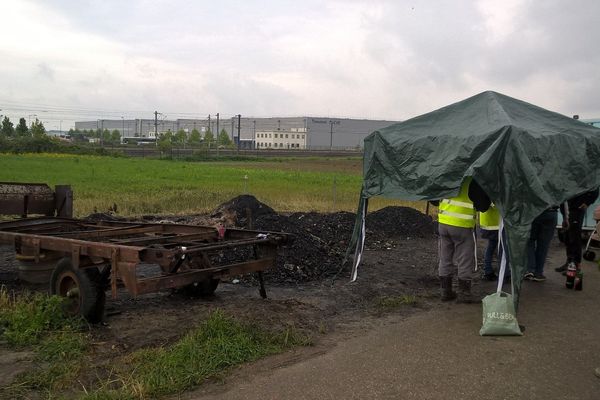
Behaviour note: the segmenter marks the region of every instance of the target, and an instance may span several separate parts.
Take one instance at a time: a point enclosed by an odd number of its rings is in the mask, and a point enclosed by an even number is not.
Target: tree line
[[[9,118],[5,116],[1,122],[0,131],[0,150],[4,151],[25,152],[44,152],[55,151],[60,145],[57,139],[49,137],[42,122],[37,118],[28,126],[25,118],[20,118],[19,122],[16,127]]]
[[[1,122],[0,131],[0,151],[29,152],[27,151],[37,152],[70,151],[76,148],[73,144],[86,147],[87,143],[98,143],[103,146],[109,146],[113,147],[121,144],[122,133],[118,130],[99,129],[82,130],[70,128],[67,137],[72,144],[68,144],[56,137],[48,135],[43,123],[37,118],[28,126],[25,118],[20,118],[16,127],[9,117],[5,116]],[[176,132],[169,130],[158,134],[157,146],[162,151],[168,151],[175,147],[185,146],[215,148],[233,148],[234,144],[226,130],[222,129],[216,136],[210,129],[203,134],[195,128],[190,132],[181,129]],[[132,138],[131,141],[135,143],[137,138]]]

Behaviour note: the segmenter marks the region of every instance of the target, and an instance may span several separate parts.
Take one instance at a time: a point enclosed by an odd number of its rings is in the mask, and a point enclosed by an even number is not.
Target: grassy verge
[[[31,349],[35,352],[34,361],[34,368],[18,376],[16,380],[8,387],[0,388],[0,397],[11,398],[27,398],[26,392],[34,391],[52,393],[70,386],[79,373],[82,364],[81,360],[87,349],[89,340],[88,335],[82,331],[83,324],[80,320],[65,317],[62,308],[62,299],[55,296],[50,297],[39,293],[16,297],[3,288],[0,288],[0,338],[10,346],[17,349]]]
[[[293,347],[310,344],[308,339],[291,328],[276,334],[267,332],[256,326],[238,322],[215,310],[206,321],[171,346],[138,350],[124,358],[111,378],[104,386],[91,391],[83,398],[88,400],[95,399],[136,399],[155,398],[188,390],[210,378],[217,377],[231,367],[284,351]]]
[[[153,398],[176,393],[180,393],[202,383],[207,379],[217,377],[232,366],[250,362],[269,355],[275,354],[296,346],[310,344],[309,339],[292,329],[276,334],[265,331],[257,326],[240,323],[226,316],[219,310],[210,315],[207,320],[176,343],[167,347],[143,349],[126,356],[122,361],[120,371],[116,372],[110,383],[87,394],[83,399],[123,399],[127,398],[138,399]]]
[[[170,346],[142,349],[110,361],[111,371],[104,371],[91,379],[94,369],[90,335],[82,331],[81,321],[65,318],[62,314],[61,299],[38,294],[14,298],[5,289],[0,289],[0,338],[13,347],[19,349],[32,349],[35,353],[34,366],[26,372],[19,375],[10,386],[0,389],[0,398],[27,398],[39,396],[46,398],[119,399],[139,399],[154,398],[180,393],[201,384],[208,379],[222,376],[231,367],[284,351],[293,347],[310,344],[310,340],[291,327],[280,333],[269,332],[255,325],[241,323],[218,311],[213,312],[209,318],[178,341]]]

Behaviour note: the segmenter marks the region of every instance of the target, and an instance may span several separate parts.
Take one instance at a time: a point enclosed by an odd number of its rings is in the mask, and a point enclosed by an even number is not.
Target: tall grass
[[[18,297],[14,296],[5,287],[0,287],[0,336],[11,345],[19,346],[38,345],[46,333],[67,329],[72,330],[78,325],[78,321],[65,317],[63,311],[63,298],[56,296],[50,296],[40,293],[25,294]]]
[[[250,194],[280,212],[293,211],[355,211],[362,182],[360,162],[355,159],[325,159],[313,160],[293,159],[268,162],[261,161],[197,162],[68,155],[62,154],[30,154],[18,155],[0,154],[0,181],[33,182],[55,184],[71,184],[74,191],[74,206],[76,216],[84,216],[96,211],[105,212],[115,204],[120,215],[205,213],[213,210],[217,205],[241,194]],[[422,208],[421,204],[401,202],[383,199],[374,199],[370,204],[370,209],[374,210],[390,204],[402,204]]]
[[[27,294],[17,297],[8,291],[4,287],[0,287],[0,338],[9,344],[18,348],[28,348],[33,349],[35,353],[34,368],[18,376],[11,386],[0,388],[0,397],[13,398],[26,398],[30,390],[44,391],[48,393],[69,387],[78,374],[82,366],[80,360],[85,353],[88,346],[88,336],[81,331],[81,320],[66,317],[63,312],[63,299],[57,296],[48,296],[41,293]]]

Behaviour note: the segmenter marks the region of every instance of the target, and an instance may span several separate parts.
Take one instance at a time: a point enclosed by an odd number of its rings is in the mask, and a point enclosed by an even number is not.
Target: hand
[[[565,229],[568,229],[569,228],[569,224],[568,220],[564,219],[562,223],[562,227]]]

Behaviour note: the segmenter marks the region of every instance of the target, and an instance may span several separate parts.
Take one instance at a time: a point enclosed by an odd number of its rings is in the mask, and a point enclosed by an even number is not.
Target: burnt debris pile
[[[247,227],[250,221],[253,224],[256,219],[262,216],[275,214],[275,211],[267,205],[259,201],[253,195],[240,195],[220,205],[211,213],[210,217],[214,219],[222,221],[225,225],[243,227]]]
[[[298,212],[287,215],[277,213],[251,196],[242,196],[220,206],[211,216],[220,217],[236,214],[236,218],[230,226],[247,227],[245,210],[250,209],[253,216],[253,230],[283,232],[294,235],[294,241],[280,250],[276,269],[265,273],[267,281],[288,284],[317,280],[332,276],[339,272],[352,235],[356,214],[347,212],[326,213],[306,212]],[[395,241],[416,238],[431,237],[433,233],[433,223],[431,218],[414,209],[405,207],[388,207],[366,215],[366,249],[379,249],[393,247]],[[350,268],[346,264],[345,269]]]

